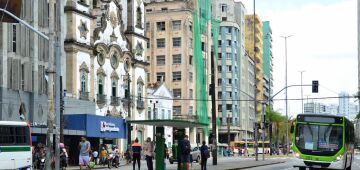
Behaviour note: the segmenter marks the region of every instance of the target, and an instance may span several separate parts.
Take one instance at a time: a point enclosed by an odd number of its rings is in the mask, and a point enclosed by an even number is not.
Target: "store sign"
[[[107,132],[105,131],[112,132],[119,132],[119,127],[115,127],[117,126],[113,123],[105,122],[106,121],[101,121],[101,125],[100,130],[102,132]]]

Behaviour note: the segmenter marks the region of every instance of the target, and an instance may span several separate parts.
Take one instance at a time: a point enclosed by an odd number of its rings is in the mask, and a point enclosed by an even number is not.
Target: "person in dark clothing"
[[[135,170],[136,162],[137,160],[138,164],[138,169],[140,170],[140,163],[141,153],[142,147],[141,149],[141,144],[137,143],[139,142],[137,137],[132,145],[133,161],[133,170]]]
[[[189,139],[188,141],[188,137],[189,136],[185,135],[183,140],[181,140],[179,144],[180,144],[180,146],[181,152],[180,150],[181,155],[181,157],[180,155],[181,161],[180,167],[182,170],[185,166],[186,168],[186,170],[189,170],[190,157],[191,147]]]
[[[208,146],[207,146],[205,141],[203,141],[202,144],[201,148],[200,146],[201,160],[201,170],[206,170],[207,159],[210,157],[209,149]]]

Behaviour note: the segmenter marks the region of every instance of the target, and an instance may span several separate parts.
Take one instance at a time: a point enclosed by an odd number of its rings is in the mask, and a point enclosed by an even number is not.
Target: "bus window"
[[[30,136],[28,127],[22,126],[18,127],[10,126],[0,126],[0,145],[4,146],[9,145],[29,145],[30,143]]]

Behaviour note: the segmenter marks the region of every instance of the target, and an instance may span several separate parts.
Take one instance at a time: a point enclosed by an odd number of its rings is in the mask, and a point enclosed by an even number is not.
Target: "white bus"
[[[25,122],[9,121],[0,121],[0,169],[26,169],[31,168],[32,164],[32,160],[31,135],[30,128],[29,124]]]

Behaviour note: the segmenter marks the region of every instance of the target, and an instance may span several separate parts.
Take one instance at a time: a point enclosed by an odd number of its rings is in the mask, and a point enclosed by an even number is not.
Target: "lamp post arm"
[[[304,86],[313,86],[311,85],[290,85],[288,86],[287,86],[282,89],[276,93],[276,94],[269,98],[269,101],[273,100],[273,98],[279,94],[281,92],[286,89],[290,87],[297,87],[301,86],[299,87]]]

